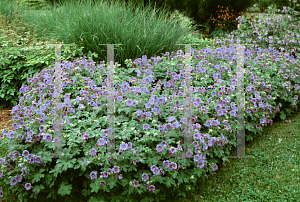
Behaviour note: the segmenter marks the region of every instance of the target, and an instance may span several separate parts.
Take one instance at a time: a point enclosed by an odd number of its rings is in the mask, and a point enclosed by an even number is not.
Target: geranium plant
[[[117,155],[122,158],[111,159],[105,158],[106,150],[105,144],[107,132],[106,125],[106,67],[102,62],[96,67],[91,60],[76,60],[72,62],[63,62],[63,85],[71,87],[63,90],[64,104],[62,131],[64,135],[63,154],[73,158],[43,160],[53,152],[53,113],[52,99],[54,86],[52,82],[54,69],[45,69],[27,81],[32,85],[24,86],[20,89],[20,104],[13,108],[14,118],[14,131],[2,131],[11,139],[12,145],[6,159],[2,159],[1,163],[6,164],[5,176],[4,180],[11,184],[14,191],[18,191],[20,199],[25,200],[29,189],[36,193],[46,191],[47,185],[51,190],[49,196],[55,198],[53,187],[56,180],[61,176],[75,178],[67,175],[69,170],[77,170],[77,175],[87,177],[82,192],[84,196],[91,196],[90,200],[125,200],[125,198],[133,200],[161,200],[167,197],[163,193],[184,194],[188,186],[204,179],[207,172],[212,173],[218,168],[217,164],[227,160],[230,151],[235,144],[235,136],[234,129],[236,122],[235,87],[236,70],[234,64],[223,64],[223,58],[235,60],[237,55],[228,56],[236,51],[236,47],[231,46],[227,49],[219,48],[213,52],[208,48],[204,48],[200,51],[191,50],[198,55],[192,57],[192,70],[193,86],[202,86],[193,89],[193,106],[192,111],[193,143],[194,147],[186,153],[187,158],[183,158],[183,136],[188,135],[182,126],[187,121],[183,116],[184,102],[182,89],[184,85],[184,54],[180,50],[170,56],[168,52],[164,57],[152,58],[153,62],[144,58],[132,62],[127,60],[128,70],[115,68],[115,77],[115,136]],[[266,113],[259,112],[257,108],[250,110],[251,100],[249,94],[254,94],[257,99],[261,96],[272,106],[277,106],[276,97],[280,96],[280,90],[276,91],[246,88],[246,119],[251,116],[251,122],[245,122],[246,129],[257,132],[262,132],[261,126],[256,120],[271,123],[271,119],[265,120]],[[278,67],[276,62],[273,68],[264,69],[265,85],[272,84],[272,80],[267,80],[278,74]],[[59,186],[58,193],[62,195],[70,194],[72,187],[65,179]],[[247,74],[252,75],[252,71],[260,70],[254,67],[256,63],[249,61],[245,68]],[[152,86],[155,74],[161,77],[164,73],[165,79]],[[299,89],[288,94],[288,98],[297,100],[293,93],[299,93]],[[80,90],[73,87],[90,86]],[[23,147],[20,151],[14,149],[19,145]],[[135,70],[137,78],[130,76]],[[250,81],[246,79],[246,85],[251,85]],[[131,87],[126,80],[134,84]],[[270,62],[272,57],[266,57]],[[214,71],[220,69],[220,74]],[[279,106],[274,110],[279,112]],[[217,57],[222,61],[216,62]],[[86,74],[94,78],[85,77]],[[278,87],[284,90],[283,85]],[[212,87],[207,89],[203,86]],[[23,182],[24,188],[20,186]]]

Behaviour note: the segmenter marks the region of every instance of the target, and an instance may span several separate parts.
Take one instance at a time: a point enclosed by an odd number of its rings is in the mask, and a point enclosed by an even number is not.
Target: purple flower
[[[102,146],[105,145],[106,142],[105,142],[104,138],[99,138],[101,139],[98,139],[97,143]]]
[[[106,186],[106,182],[102,181],[100,181],[100,184],[104,185],[105,186]]]
[[[90,174],[91,179],[96,179],[97,177],[97,171],[92,171]]]
[[[31,188],[31,184],[30,183],[26,183],[25,186],[26,190],[29,190]]]
[[[151,104],[147,103],[145,104],[145,108],[149,109],[151,106]]]
[[[142,176],[142,180],[147,181],[149,179],[149,175],[147,173],[143,173]]]
[[[120,149],[123,150],[127,150],[128,146],[128,144],[127,143],[123,143],[120,145]]]
[[[132,143],[130,142],[128,142],[128,147],[129,149],[132,148]]]
[[[133,105],[132,104],[132,100],[130,99],[129,99],[126,101],[126,105],[129,106]]]
[[[169,122],[171,122],[175,120],[175,116],[171,116],[170,118],[169,116]]]
[[[174,147],[170,147],[169,150],[173,155],[176,151],[176,148]]]
[[[149,129],[149,124],[145,123],[147,124],[143,124],[143,129],[145,130]]]
[[[134,180],[133,183],[134,187],[140,186],[139,185],[138,181]]]
[[[163,146],[159,144],[159,145],[156,146],[156,150],[159,152],[162,152],[163,150]]]
[[[164,159],[163,164],[165,167],[165,168],[169,168],[170,164],[169,160],[165,160]]]
[[[114,174],[115,173],[119,173],[120,171],[120,167],[118,166],[114,166],[113,169]]]
[[[17,184],[17,181],[15,177],[11,179],[10,184],[12,186]]]
[[[149,191],[154,191],[155,190],[155,186],[154,185],[150,185],[148,188]]]
[[[97,152],[95,148],[93,148],[88,151],[90,151],[90,155],[93,156],[95,156]]]
[[[215,164],[212,169],[214,171],[218,169],[218,166]]]

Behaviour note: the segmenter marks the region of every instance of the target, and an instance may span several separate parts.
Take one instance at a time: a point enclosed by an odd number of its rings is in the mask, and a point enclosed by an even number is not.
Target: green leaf
[[[46,169],[39,169],[37,173],[36,171],[33,175],[32,183],[34,183],[40,181],[41,178],[44,178],[45,175],[41,173]]]
[[[67,184],[64,180],[61,184],[59,189],[58,190],[58,194],[62,195],[62,196],[66,195],[70,195],[72,187],[72,186],[71,184]]]

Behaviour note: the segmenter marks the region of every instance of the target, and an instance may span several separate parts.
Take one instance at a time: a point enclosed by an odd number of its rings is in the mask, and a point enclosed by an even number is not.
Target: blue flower
[[[154,185],[150,185],[148,188],[149,191],[154,191],[155,190],[155,186]]]
[[[16,177],[15,175],[15,180],[16,178],[17,182],[21,182],[22,178],[22,176],[21,175],[17,175]]]
[[[197,164],[197,167],[202,168],[204,167],[204,163],[202,159],[201,162],[200,160]]]
[[[147,124],[143,124],[143,129],[146,130],[149,128],[149,124],[145,123]]]
[[[171,122],[175,120],[175,116],[171,116],[170,118],[169,116],[169,122]]]
[[[180,122],[176,121],[172,124],[177,128],[179,128],[179,123]]]
[[[139,185],[138,181],[134,180],[133,183],[134,188],[135,187],[139,186]]]
[[[159,152],[162,152],[164,148],[161,144],[160,144],[156,146],[156,150]]]
[[[152,105],[152,103],[153,105],[155,101],[154,98],[150,98],[148,102],[148,103]]]
[[[96,179],[97,177],[97,171],[92,171],[90,174],[91,179]]]
[[[199,147],[199,145],[198,141],[193,141],[193,145],[197,147],[198,145]]]
[[[26,190],[29,190],[31,188],[31,184],[30,183],[26,183],[25,186]]]
[[[142,180],[147,181],[149,179],[149,175],[147,173],[143,173],[142,176]]]
[[[170,168],[173,168],[170,170],[177,169],[177,164],[173,162],[170,164]]]
[[[158,167],[154,166],[151,168],[151,171],[154,173],[152,174],[159,175],[160,171],[160,169]]]
[[[35,163],[40,164],[42,160],[41,156],[36,156],[35,159]]]
[[[187,119],[188,118],[181,118],[180,122],[182,123],[186,123]]]
[[[130,99],[129,99],[126,101],[126,105],[129,106],[133,105],[132,104],[132,100]]]
[[[95,148],[93,148],[88,151],[90,151],[90,155],[93,156],[95,156],[97,152]]]
[[[164,126],[166,126],[166,129],[170,129],[174,126],[172,125],[174,124],[168,123]]]
[[[186,153],[186,157],[189,158],[191,158],[193,154],[192,150],[189,149]]]
[[[105,142],[104,138],[99,138],[101,139],[98,139],[97,143],[102,146],[105,145],[106,142]]]
[[[167,126],[163,125],[159,125],[159,129],[161,130],[165,130],[165,127]]]
[[[132,105],[135,106],[139,103],[137,101],[133,101]]]
[[[104,171],[100,173],[102,174],[101,175],[105,178],[109,177],[108,176],[108,172]]]
[[[159,112],[158,111],[158,109],[156,108],[152,108],[152,112],[155,113]],[[148,105],[149,107],[145,107],[147,108],[151,108],[150,107],[150,104]]]
[[[114,166],[113,169],[114,174],[115,173],[119,173],[120,171],[120,167],[118,166]]]
[[[120,146],[120,149],[123,150],[127,150],[128,146],[128,144],[124,143],[123,142]]]
[[[218,169],[218,166],[215,164],[212,169],[214,171]]]
[[[151,117],[152,113],[148,111],[149,112],[146,112],[147,117]]]
[[[176,148],[174,147],[170,147],[169,151],[173,154],[176,152]]]
[[[29,156],[29,151],[25,150],[22,152],[22,156],[26,158]]]
[[[17,184],[17,180],[15,178],[15,177],[11,179],[10,184],[12,186]]]
[[[169,160],[165,160],[163,161],[163,165],[165,168],[169,168],[170,164],[170,161]]]

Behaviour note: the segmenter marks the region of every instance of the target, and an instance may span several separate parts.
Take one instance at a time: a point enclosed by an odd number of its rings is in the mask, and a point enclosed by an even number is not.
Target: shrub
[[[229,62],[223,65],[232,65],[221,71],[225,87],[217,90],[200,88],[194,89],[192,113],[192,135],[194,147],[185,154],[190,158],[183,158],[183,137],[188,133],[183,127],[186,122],[182,109],[186,107],[183,100],[183,89],[185,76],[183,67],[184,55],[180,50],[173,54],[166,53],[171,59],[164,57],[152,58],[153,62],[145,57],[134,61],[126,60],[127,65],[126,69],[115,68],[115,85],[117,91],[114,96],[115,100],[115,126],[116,156],[121,158],[112,159],[104,158],[107,151],[104,146],[109,132],[106,127],[106,99],[107,93],[105,83],[106,67],[101,63],[95,67],[92,60],[76,60],[72,63],[63,61],[62,68],[63,72],[62,79],[64,86],[77,87],[84,85],[90,87],[85,89],[67,88],[63,90],[64,103],[62,103],[64,122],[60,126],[64,138],[62,142],[63,154],[72,157],[60,159],[44,159],[50,156],[54,149],[53,142],[58,140],[53,138],[54,124],[53,92],[54,86],[52,82],[54,69],[45,69],[37,75],[28,79],[29,86],[25,85],[20,89],[19,104],[13,108],[15,122],[13,126],[15,131],[3,131],[4,135],[8,136],[13,144],[9,149],[6,161],[2,158],[2,163],[6,163],[6,169],[3,173],[5,183],[11,183],[13,191],[17,193],[20,200],[26,201],[29,195],[35,198],[40,197],[32,192],[49,193],[48,197],[56,198],[56,194],[65,195],[71,193],[73,176],[81,176],[86,179],[82,181],[84,188],[82,194],[90,197],[90,201],[99,201],[103,200],[114,201],[122,200],[135,201],[158,201],[163,200],[167,197],[185,196],[185,192],[201,180],[205,180],[207,172],[212,173],[218,168],[217,164],[226,161],[231,149],[235,146],[235,132],[236,111],[234,90],[236,84],[234,80],[236,71],[235,65]],[[206,47],[199,52],[192,49],[192,53],[198,53],[192,59],[192,64],[197,64],[192,70],[193,87],[206,86],[218,86],[221,76],[210,68],[212,63],[216,68],[221,68],[220,61],[216,61],[216,55],[221,49],[217,49],[212,54]],[[245,115],[246,130],[257,133],[262,131],[261,125],[256,121],[263,116],[263,112],[256,111]],[[265,78],[277,78],[278,64],[274,64],[274,68],[265,70]],[[267,91],[268,103],[272,106],[278,106],[274,99],[281,93]],[[220,103],[225,104],[226,100],[231,105],[224,108],[228,111],[220,110]],[[276,114],[272,113],[262,126],[270,123]],[[300,90],[296,90],[286,99],[291,99]],[[158,78],[164,78],[160,80],[153,87],[152,82]],[[268,56],[265,60],[271,61],[272,56]],[[251,84],[247,79],[245,86]],[[135,71],[138,78],[133,77]],[[203,127],[199,124],[206,122]],[[20,171],[24,174],[21,179]],[[255,71],[251,64],[247,64]],[[97,177],[98,170],[101,176]],[[247,74],[252,73],[246,69]],[[132,82],[131,87],[127,81]],[[101,87],[99,91],[95,86]],[[233,50],[231,45],[228,50]],[[257,91],[264,90],[260,87]],[[224,123],[223,128],[219,123]],[[225,97],[222,102],[221,96]],[[279,111],[277,107],[275,113]]]
[[[220,45],[225,44],[230,45],[233,41],[234,37],[236,41],[239,40],[243,44],[250,44],[255,42],[256,46],[262,47],[263,48],[274,47],[274,49],[288,54],[296,59],[299,59],[300,47],[299,43],[298,43],[300,35],[299,26],[297,26],[300,17],[290,18],[285,15],[293,16],[294,10],[288,7],[283,7],[283,9],[275,10],[280,12],[280,15],[273,15],[271,10],[268,10],[268,13],[266,17],[263,16],[259,17],[251,15],[243,16],[237,18],[238,22],[239,20],[238,30],[233,31],[230,35],[225,35],[225,37],[220,37]],[[261,20],[267,17],[272,20],[270,21]],[[286,32],[281,32],[282,28]],[[263,35],[259,34],[263,32]]]
[[[2,108],[16,105],[18,100],[17,96],[20,88],[29,76],[41,71],[46,66],[54,63],[55,61],[54,46],[47,46],[47,44],[58,44],[57,39],[53,38],[50,42],[45,40],[42,43],[36,40],[37,35],[36,30],[31,35],[29,26],[25,24],[21,29],[16,29],[18,28],[8,30],[8,24],[5,16],[1,16],[1,24],[0,35],[1,33],[0,48],[1,51],[0,56],[0,83],[1,87],[0,94],[0,108]],[[76,57],[84,54],[82,50],[83,47],[78,48],[75,43],[68,45],[62,45],[61,52],[62,59],[69,60],[76,58]],[[16,13],[16,24],[24,24],[23,17],[20,22]],[[97,54],[89,53],[89,56],[97,57]]]
[[[2,131],[11,138],[13,142],[9,152],[15,151],[15,144],[21,145],[23,157],[13,162],[9,161],[10,167],[15,167],[18,163],[26,164],[28,175],[21,179],[5,178],[6,183],[13,185],[13,190],[18,192],[20,199],[24,200],[30,194],[16,181],[29,183],[24,187],[29,190],[31,185],[36,187],[31,189],[34,192],[48,192],[50,197],[56,197],[52,191],[55,179],[60,174],[70,180],[74,177],[68,175],[70,169],[77,170],[77,176],[85,176],[88,180],[84,184],[83,195],[89,195],[93,192],[111,192],[110,200],[130,198],[131,194],[143,193],[143,197],[147,198],[145,192],[152,190],[157,200],[166,196],[157,195],[158,191],[165,193],[167,187],[174,191],[176,185],[196,183],[197,179],[188,177],[194,175],[202,178],[208,167],[216,169],[215,160],[205,161],[205,152],[202,156],[200,146],[197,150],[201,155],[194,157],[198,160],[193,162],[186,159],[178,160],[179,164],[175,163],[175,156],[178,156],[182,148],[179,135],[181,124],[177,120],[184,122],[182,108],[182,100],[179,96],[175,108],[167,109],[162,105],[166,97],[160,97],[153,87],[149,94],[142,91],[143,101],[137,99],[136,95],[130,94],[121,94],[115,98],[120,102],[116,102],[116,145],[120,145],[119,153],[126,158],[122,160],[116,159],[109,163],[107,158],[98,158],[105,155],[105,147],[99,145],[104,145],[107,131],[103,129],[106,124],[105,98],[95,94],[100,99],[90,100],[89,104],[79,98],[81,93],[86,100],[90,89],[80,90],[68,89],[64,90],[66,105],[68,109],[63,111],[64,117],[63,132],[66,142],[62,141],[64,155],[72,155],[72,159],[44,160],[42,159],[50,155],[46,152],[53,149],[52,142],[53,128],[51,128],[54,112],[51,100],[53,85],[51,81],[53,70],[45,69],[40,74],[28,79],[28,83],[34,82],[29,86],[24,86],[19,90],[25,95],[20,98],[20,104],[13,108],[13,113],[20,113],[22,109],[26,109],[25,115],[30,117],[20,117],[21,123],[14,123],[15,132]],[[85,67],[92,67],[88,61],[74,61],[74,72],[71,68],[72,63],[66,63],[64,76],[69,75],[64,84],[81,85],[85,80],[91,85],[101,85],[105,75],[104,68],[100,66],[100,73],[96,73],[96,69],[89,71],[97,80],[89,82],[81,76],[89,72]],[[139,78],[143,68],[131,68],[126,72],[118,70],[116,80],[126,88],[129,72],[136,71]],[[211,137],[197,133],[196,137],[199,137],[205,146],[206,150],[215,142],[219,142],[220,146],[227,142],[227,138],[222,139],[212,137],[212,142],[206,142]],[[59,188],[58,193],[62,195],[69,194],[72,186],[64,181],[61,185],[55,184]],[[136,91],[148,89],[154,75],[149,68],[144,74],[152,75],[144,78],[144,88]],[[164,69],[166,65],[162,62],[152,66],[157,74],[166,78]],[[146,113],[138,109],[144,109],[149,107],[146,101],[152,96],[151,102],[159,102],[152,110],[153,116],[150,111]],[[93,180],[95,172],[100,168],[104,178]],[[172,124],[161,125],[166,120],[175,121],[176,128],[171,130]],[[15,176],[21,168],[7,171],[8,176]],[[174,64],[169,69],[170,73],[179,71],[174,58]],[[176,83],[183,82],[183,70],[182,67]],[[162,135],[161,131],[166,125],[168,137]],[[152,183],[147,185],[142,179],[149,175],[148,183]],[[121,186],[127,197],[120,196]],[[85,160],[92,162],[88,165],[80,163]],[[46,77],[40,84],[38,78],[42,78]],[[109,168],[114,170],[115,174],[110,172]],[[133,150],[123,150],[123,148],[130,148]],[[176,173],[182,169],[180,176]],[[137,182],[141,183],[136,190]],[[193,116],[193,124],[197,116]],[[202,126],[194,124],[194,128]],[[105,179],[107,173],[110,180]],[[156,87],[160,89],[161,82]],[[175,167],[168,168],[167,164]],[[169,115],[172,110],[174,116]],[[209,116],[202,114],[202,118]],[[138,130],[131,130],[134,126]],[[194,151],[190,151],[191,158]],[[191,168],[184,172],[184,168]],[[110,187],[101,185],[106,183]],[[157,95],[157,100],[154,99],[154,95]],[[221,155],[219,150],[216,155]],[[103,163],[103,168],[98,164]],[[178,145],[178,149],[172,147]],[[124,180],[122,180],[121,174],[123,174]],[[118,174],[119,178],[114,177]],[[198,162],[199,158],[203,160]],[[167,159],[171,160],[167,163]]]

